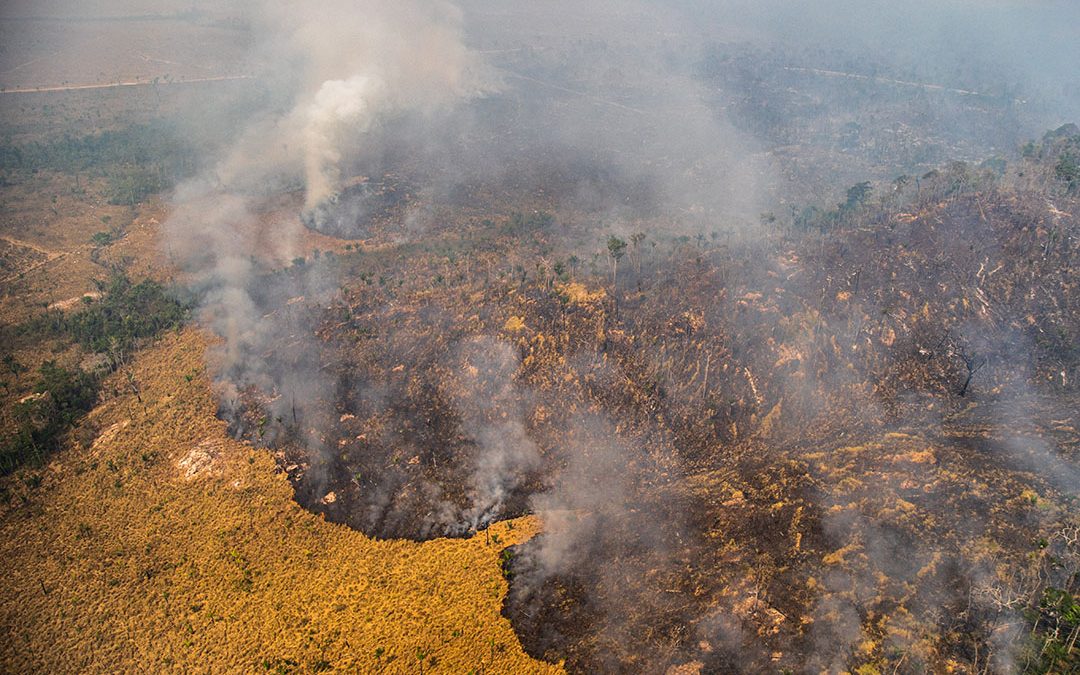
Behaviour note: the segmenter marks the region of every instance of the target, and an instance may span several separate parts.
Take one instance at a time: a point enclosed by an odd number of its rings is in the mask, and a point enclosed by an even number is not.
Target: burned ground
[[[1004,159],[1032,122],[1008,90],[976,94],[908,80],[882,63],[851,69],[844,55],[717,46],[698,64],[685,52],[562,37],[541,49],[510,48],[479,30],[505,87],[448,112],[390,112],[328,172],[347,176],[335,199],[299,215],[303,180],[274,164],[232,182],[212,174],[189,200],[183,183],[173,206],[193,217],[168,220],[164,257],[149,255],[164,206],[138,203],[195,172],[271,94],[255,81],[223,103],[225,124],[123,127],[97,94],[74,92],[57,109],[43,92],[5,100],[4,196],[13,216],[0,256],[10,317],[95,305],[90,279],[107,268],[136,269],[180,279],[205,301],[199,318],[222,338],[208,350],[216,400],[202,378],[202,342],[191,333],[110,379],[104,432],[92,416],[74,432],[62,464],[99,484],[94,508],[122,504],[124,517],[101,517],[101,538],[141,516],[146,498],[118,498],[124,479],[147,491],[209,480],[226,497],[250,480],[287,498],[265,457],[244,444],[213,437],[204,414],[214,405],[234,436],[270,450],[303,507],[376,538],[287,534],[294,516],[243,495],[240,512],[188,490],[166,524],[178,552],[224,510],[240,519],[211,554],[238,608],[292,622],[261,575],[287,578],[328,551],[376,545],[359,565],[327,557],[318,578],[367,578],[404,550],[444,551],[404,575],[378,635],[365,628],[382,609],[363,582],[356,588],[358,638],[324,621],[318,642],[306,616],[256,638],[276,650],[255,660],[252,644],[230,642],[218,615],[168,625],[170,642],[267,668],[327,667],[380,668],[411,648],[421,667],[535,667],[501,637],[443,622],[429,635],[462,654],[435,659],[392,619],[426,604],[465,577],[482,582],[447,608],[456,621],[507,597],[498,627],[513,625],[529,656],[579,672],[833,672],[1065,671],[1076,668],[1078,536],[1078,353],[1076,128],[1066,126]],[[145,84],[125,95],[143,115],[192,105],[176,87]],[[118,141],[148,155],[94,168],[70,160],[95,143]],[[12,519],[31,514],[42,476],[30,472],[10,493]],[[37,366],[47,355],[27,333],[10,361]],[[40,578],[35,613],[58,630],[51,593]],[[288,582],[314,608],[331,596],[325,585]],[[28,379],[11,365],[8,410],[27,393]],[[504,519],[539,514],[543,534],[519,533]],[[166,570],[150,560],[134,582],[172,584]],[[169,480],[144,481],[165,469],[151,445],[168,435]],[[72,455],[84,441],[110,458],[101,468]],[[653,62],[656,55],[695,71],[684,83]],[[64,521],[76,541],[90,539],[97,525]],[[87,123],[98,130],[50,145],[44,141]],[[445,550],[483,551],[459,570]],[[35,636],[25,632],[11,662],[34,653]],[[13,593],[7,620],[22,625],[27,612]],[[153,426],[155,433],[129,439],[127,427]],[[76,365],[85,355],[69,345],[62,360]],[[149,143],[159,129],[184,143]],[[415,581],[437,567],[445,582]],[[172,416],[189,396],[199,410]],[[146,611],[136,602],[117,627]],[[275,610],[245,600],[253,591]],[[790,68],[807,58],[819,69]]]
[[[496,519],[537,511],[549,521],[545,533],[513,550],[505,564],[512,588],[505,609],[531,655],[582,671],[658,671],[681,663],[711,671],[809,667],[978,668],[1024,652],[1021,610],[1043,599],[1031,580],[1075,586],[1076,545],[1066,534],[1076,525],[1078,314],[1075,263],[1079,203],[1060,190],[1017,188],[955,164],[940,176],[926,176],[896,203],[866,203],[819,231],[783,227],[751,239],[713,234],[664,234],[665,223],[644,218],[615,276],[602,242],[588,257],[589,217],[573,211],[526,219],[507,208],[499,218],[479,219],[464,209],[446,214],[434,237],[388,248],[372,241],[355,251],[275,273],[291,300],[265,311],[292,312],[288,330],[313,336],[264,355],[284,378],[300,360],[334,375],[337,385],[319,405],[305,400],[273,419],[266,411],[274,392],[248,390],[233,428],[248,438],[274,444],[303,505],[378,537],[466,536]],[[324,277],[345,280],[329,300],[310,303],[297,291]],[[498,486],[484,483],[485,470],[497,474]]]

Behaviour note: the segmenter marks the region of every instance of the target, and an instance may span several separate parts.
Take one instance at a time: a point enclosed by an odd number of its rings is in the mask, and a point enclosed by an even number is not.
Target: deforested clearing
[[[1066,0],[908,3],[696,1],[246,0],[207,3],[48,0],[0,7],[0,571],[0,670],[22,672],[781,673],[1071,673],[1080,671],[1080,226],[1080,5]]]

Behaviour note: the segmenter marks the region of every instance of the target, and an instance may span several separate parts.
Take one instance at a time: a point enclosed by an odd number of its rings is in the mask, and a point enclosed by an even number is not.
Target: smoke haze
[[[804,657],[807,670],[847,670],[863,649],[936,664],[918,623],[975,635],[976,617],[993,616],[994,671],[1016,673],[1017,607],[994,604],[996,542],[1029,539],[1073,517],[1065,506],[1015,518],[992,534],[990,509],[1019,513],[1029,494],[1076,496],[1077,458],[1042,436],[1065,417],[1078,374],[1073,361],[1050,365],[1041,350],[1069,342],[1068,305],[1045,288],[1072,290],[1076,198],[1056,193],[1024,212],[1014,197],[991,196],[991,174],[1023,184],[1043,177],[1015,157],[1021,144],[1080,116],[1080,6],[1075,3],[956,0],[942,2],[542,1],[335,0],[317,3],[252,0],[195,7],[193,25],[208,25],[214,46],[180,76],[251,76],[253,89],[218,109],[190,102],[177,122],[201,147],[197,169],[172,192],[164,248],[199,298],[199,320],[219,338],[211,353],[221,414],[236,433],[281,453],[304,501],[376,536],[467,536],[501,518],[532,512],[544,519],[544,533],[515,551],[508,614],[534,636],[534,655],[554,660],[569,643],[578,669],[657,671],[688,664],[702,672],[749,672]],[[98,27],[86,17],[185,13],[188,4],[118,2],[6,2],[3,15],[65,17],[65,28],[3,40],[0,85],[23,86],[20,64],[76,35],[88,46]],[[151,79],[146,63],[193,59],[190,46],[166,43],[123,77]],[[55,64],[53,84],[72,80],[78,63]],[[89,66],[120,57],[113,46],[86,55]],[[997,398],[968,406],[967,382]],[[573,612],[555,612],[550,597],[580,599]],[[933,324],[930,311],[966,313],[967,319]],[[917,541],[909,533],[914,515],[932,514]],[[1012,497],[998,509],[988,487],[991,479]],[[978,444],[971,429],[1001,432],[1000,440]],[[895,625],[879,618],[902,603],[908,602]],[[1031,269],[997,271],[1023,256]],[[755,575],[766,563],[780,570],[769,580]],[[1060,262],[1058,277],[1037,265]],[[841,242],[826,230],[852,229]],[[522,243],[499,249],[496,236]]]

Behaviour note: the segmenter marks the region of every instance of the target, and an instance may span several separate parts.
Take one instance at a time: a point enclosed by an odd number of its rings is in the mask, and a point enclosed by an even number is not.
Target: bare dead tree
[[[987,357],[981,357],[976,353],[968,354],[965,350],[961,349],[958,354],[964,363],[967,370],[967,376],[959,392],[960,397],[964,397],[974,376],[980,369],[986,365],[987,361]]]

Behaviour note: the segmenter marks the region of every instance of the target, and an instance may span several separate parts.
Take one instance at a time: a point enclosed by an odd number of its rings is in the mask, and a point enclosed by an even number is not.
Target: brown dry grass
[[[131,269],[131,275],[140,276],[157,269],[156,277],[161,275],[160,257],[157,252],[155,223],[162,217],[162,207],[155,202],[140,204],[137,209],[108,204],[104,195],[104,181],[100,179],[82,178],[77,189],[74,177],[43,171],[0,189],[0,203],[5,215],[0,234],[9,245],[35,254],[21,257],[15,266],[0,275],[0,317],[9,324],[25,320],[48,305],[79,297],[94,290],[93,279],[107,277],[107,268],[93,261],[91,237],[97,232],[120,226],[127,234],[123,239],[102,251],[101,263],[116,262],[121,254],[136,259],[140,262]]]
[[[268,453],[228,438],[223,423],[215,418],[212,393],[203,369],[204,338],[194,330],[166,337],[137,357],[131,372],[141,388],[141,404],[134,394],[116,394],[129,381],[120,372],[105,390],[113,393],[86,421],[101,430],[90,448],[70,447],[39,473],[23,472],[4,480],[5,502],[0,511],[0,551],[5,577],[0,593],[0,670],[11,672],[242,672],[263,671],[312,672],[327,668],[340,672],[558,672],[562,669],[527,658],[500,608],[507,586],[499,567],[499,549],[530,537],[537,525],[529,519],[495,525],[490,537],[426,542],[377,541],[304,511],[292,500],[292,489]]]

